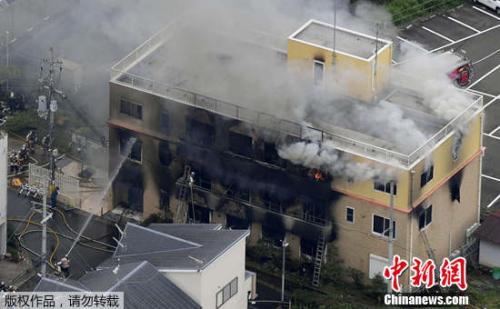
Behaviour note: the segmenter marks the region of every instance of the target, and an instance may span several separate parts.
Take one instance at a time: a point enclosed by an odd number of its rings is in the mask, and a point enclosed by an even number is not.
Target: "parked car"
[[[500,15],[500,0],[473,0],[474,3],[480,3],[492,9],[498,14]]]

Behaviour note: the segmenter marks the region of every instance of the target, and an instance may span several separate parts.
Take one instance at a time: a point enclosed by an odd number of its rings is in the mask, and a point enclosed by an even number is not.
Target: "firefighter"
[[[66,278],[69,276],[70,272],[70,261],[67,255],[62,258],[61,259],[57,264],[59,266],[62,273]]]
[[[51,195],[50,193],[50,198],[51,206],[52,208],[56,208],[57,204],[57,200],[59,192],[59,188],[58,186],[54,186],[56,187],[50,189]],[[52,184],[51,186],[53,186]]]

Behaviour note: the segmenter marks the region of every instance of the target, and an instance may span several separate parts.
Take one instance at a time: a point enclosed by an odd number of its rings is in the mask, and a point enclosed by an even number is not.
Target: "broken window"
[[[203,207],[196,205],[194,205],[194,218],[193,215],[193,208],[190,203],[189,207],[188,216],[188,218],[189,222],[194,223],[210,223],[211,215],[211,210],[208,208]]]
[[[237,154],[247,157],[253,157],[253,149],[252,138],[249,136],[233,132],[229,132],[229,150],[234,153]]]
[[[321,204],[317,201],[306,200],[304,201],[303,202],[303,219],[306,221],[316,223],[325,223],[326,212],[325,211],[325,206]]]
[[[227,228],[234,229],[249,229],[250,227],[250,222],[247,220],[239,218],[234,216],[228,215],[226,215],[226,224]]]
[[[130,186],[128,190],[128,207],[133,210],[135,211],[142,212],[143,210],[143,189],[140,187],[134,186]]]
[[[130,134],[126,132],[119,132],[119,151],[122,156],[128,156],[132,160],[138,162],[142,162],[142,142],[138,139]]]
[[[450,187],[450,197],[452,201],[458,201],[460,204],[460,188],[462,180],[462,171],[460,171],[450,179],[449,185]]]
[[[228,185],[226,191],[226,196],[227,196],[234,199],[240,200],[246,202],[250,202],[250,189],[248,188],[243,187],[239,186],[238,185],[233,183],[233,184]]]
[[[264,161],[271,164],[280,165],[282,164],[282,161],[277,151],[275,143],[264,142]]]
[[[209,146],[213,144],[215,140],[215,128],[210,125],[190,118],[187,122],[187,135],[190,140],[195,143],[202,146]]]
[[[285,236],[285,231],[274,226],[264,225],[262,225],[262,239],[266,242],[276,247],[280,247],[282,246],[282,242]]]
[[[142,105],[138,104],[122,99],[121,101],[120,99],[120,113],[124,114],[137,119],[142,119],[143,115],[142,114]]]
[[[372,232],[376,234],[381,235],[388,237],[389,235],[390,224],[390,220],[391,219],[376,215],[373,215],[373,217]],[[395,221],[393,221],[392,232],[392,238],[395,239],[396,231],[396,225]]]
[[[167,110],[162,110],[160,113],[159,117],[160,131],[162,133],[168,133],[170,125],[170,119],[169,114]]]
[[[300,241],[300,248],[301,254],[312,258],[313,257],[315,256],[316,252],[317,243],[316,241],[312,241],[304,238],[301,238]]]
[[[199,168],[195,169],[193,167],[192,171],[194,174],[194,184],[197,186],[210,191],[211,189],[211,178],[208,172],[203,168]]]
[[[170,145],[166,142],[161,141],[159,144],[159,160],[160,164],[165,165],[169,165],[172,159],[170,150],[169,146]]]
[[[374,189],[378,191],[382,191],[390,194],[391,186],[391,182],[384,183],[384,182],[375,181],[374,184]],[[394,183],[394,190],[393,192],[395,196],[397,193],[397,185],[398,184]]]
[[[433,176],[434,166],[432,165],[425,170],[423,172],[421,175],[421,187],[422,187],[428,183],[429,181],[433,179]]]
[[[430,205],[422,211],[419,215],[419,228],[420,230],[424,228],[432,222],[432,205]]]
[[[261,196],[265,208],[281,213],[282,211],[282,202],[280,198],[268,192],[264,192]]]

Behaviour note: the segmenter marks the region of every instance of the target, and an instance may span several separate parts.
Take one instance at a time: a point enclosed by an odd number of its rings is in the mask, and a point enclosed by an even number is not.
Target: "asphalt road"
[[[78,233],[89,215],[76,209],[70,210],[59,209],[65,214],[66,220],[71,229],[67,227],[61,215],[57,212],[53,212],[53,218],[49,222],[49,228],[68,237],[59,236],[59,244],[54,259],[54,263],[56,262],[69,251],[77,234],[74,231]],[[71,262],[71,272],[73,277],[79,277],[85,272],[96,266],[109,257],[113,253],[83,246],[87,245],[98,248],[112,250],[112,248],[83,239],[78,243],[69,255]],[[8,194],[8,219],[14,219],[27,220],[33,211],[33,205],[28,198],[19,197],[15,191],[9,189]],[[113,245],[112,237],[116,231],[113,225],[97,218],[93,218],[83,233],[83,235],[100,241],[108,244]],[[31,225],[26,229],[27,233],[22,239],[22,243],[28,248],[37,254],[41,253],[41,227],[33,225]],[[9,221],[9,230],[19,233],[25,228],[26,224],[19,222]],[[50,249],[57,244],[55,238],[49,231],[48,235],[47,248],[49,252],[54,251]],[[37,223],[41,222],[41,214],[36,212],[31,221]],[[36,255],[31,254],[34,264],[38,263],[39,259]],[[50,267],[46,268],[50,271]]]
[[[399,33],[398,44],[405,44],[423,53],[450,50],[464,50],[473,63],[475,71],[472,84],[467,88],[484,96],[485,116],[483,142],[485,153],[483,160],[481,198],[481,205],[484,213],[488,213],[494,210],[500,210],[500,165],[497,157],[500,151],[500,15],[496,15],[493,11],[485,7],[467,2],[463,5],[442,14],[432,16],[426,20],[410,25]],[[394,61],[398,61],[396,56]]]

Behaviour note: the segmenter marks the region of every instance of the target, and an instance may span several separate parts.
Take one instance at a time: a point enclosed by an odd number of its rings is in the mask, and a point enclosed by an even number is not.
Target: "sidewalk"
[[[31,262],[29,258],[25,258],[24,260],[18,263],[13,262],[5,259],[0,260],[0,281],[4,281],[8,285],[12,285],[18,287],[22,286],[26,282],[35,275],[35,271],[33,270]]]

